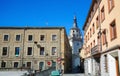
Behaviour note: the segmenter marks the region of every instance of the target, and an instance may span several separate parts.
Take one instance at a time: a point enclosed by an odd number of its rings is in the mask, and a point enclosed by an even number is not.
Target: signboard
[[[61,63],[61,58],[59,58],[61,57],[57,58],[57,61],[60,65]]]
[[[51,64],[51,61],[47,61],[47,65],[50,66],[51,66],[52,62]]]

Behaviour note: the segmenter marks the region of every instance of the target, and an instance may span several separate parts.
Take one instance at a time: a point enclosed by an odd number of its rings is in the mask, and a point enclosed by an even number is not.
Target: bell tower
[[[79,68],[78,68],[80,65],[80,58],[79,53],[80,51],[79,50],[82,46],[83,42],[82,44],[82,37],[81,32],[77,24],[77,20],[76,16],[74,16],[73,27],[70,29],[69,42],[71,46],[72,50],[72,71],[73,73],[77,73],[79,70]]]

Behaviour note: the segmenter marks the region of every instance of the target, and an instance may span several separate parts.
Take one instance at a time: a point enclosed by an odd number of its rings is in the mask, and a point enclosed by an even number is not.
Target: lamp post
[[[100,54],[101,55],[102,49],[102,42],[101,35],[102,37],[102,32],[100,20],[99,18],[99,28],[98,35],[99,41],[98,45],[99,49],[98,47],[99,51]],[[98,69],[99,68],[98,72],[98,76],[101,76],[101,71],[100,62],[101,64],[100,60],[101,56],[99,57]],[[98,8],[99,10],[100,13],[100,7]]]
[[[98,33],[99,41],[99,46],[98,44],[99,47],[99,51],[101,55],[102,48],[102,44],[101,37],[102,34],[101,29],[101,25]],[[101,56],[100,56],[98,66],[99,64],[98,68],[99,66],[99,69],[98,72],[99,70],[98,75],[101,76],[101,71],[100,64],[100,60]]]
[[[99,46],[100,44],[100,50],[102,50],[102,44],[101,37],[102,33],[101,30],[101,26],[100,26],[98,34],[98,36],[100,40],[98,41],[100,41]]]

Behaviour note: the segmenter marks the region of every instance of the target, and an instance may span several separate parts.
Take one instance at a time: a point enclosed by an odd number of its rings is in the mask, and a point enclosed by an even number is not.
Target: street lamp
[[[36,73],[34,69],[34,64],[35,64],[35,58],[33,57],[33,60],[32,60],[32,68],[28,69],[28,72],[30,74],[30,76],[34,73]],[[39,45],[37,41],[34,41],[34,44],[39,48],[41,47],[40,44]],[[33,56],[35,56],[33,55]],[[41,68],[40,69],[41,69]]]
[[[101,29],[102,31],[101,26],[100,24],[98,35],[99,39],[99,45],[97,46],[101,47],[99,49],[100,56],[101,55],[102,49],[102,42],[101,38],[102,34]],[[98,62],[99,67],[98,65],[99,69],[98,75],[100,76],[101,75],[101,71],[100,68],[101,70],[100,66],[100,62],[101,64],[100,60],[101,56],[99,59],[99,64]]]
[[[41,47],[40,44],[39,45],[37,41],[34,41],[34,45],[35,43],[37,47],[40,48]]]

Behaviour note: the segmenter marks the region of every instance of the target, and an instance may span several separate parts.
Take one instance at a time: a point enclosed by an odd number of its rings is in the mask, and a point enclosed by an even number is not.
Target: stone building
[[[69,40],[72,50],[72,72],[75,73],[80,72],[80,67],[79,69],[80,65],[80,58],[79,53],[80,51],[79,50],[82,46],[82,37],[81,32],[77,24],[77,20],[75,15],[74,20],[73,27],[71,28],[70,33]]]
[[[68,38],[67,37],[66,31],[64,27],[0,27],[0,64],[1,70],[6,70],[16,69],[16,70],[20,69],[24,69],[28,68],[34,70],[44,70],[54,66],[57,68],[55,69],[63,69],[64,72],[68,72],[70,71],[71,63],[71,51]]]
[[[120,76],[120,34],[119,30],[120,26],[119,23],[120,25],[120,0],[92,0],[92,2],[87,18],[85,23],[83,27],[84,33],[84,42],[85,48],[82,49],[85,49],[81,51],[84,51],[85,67],[85,73],[87,76],[91,75],[92,76]]]

